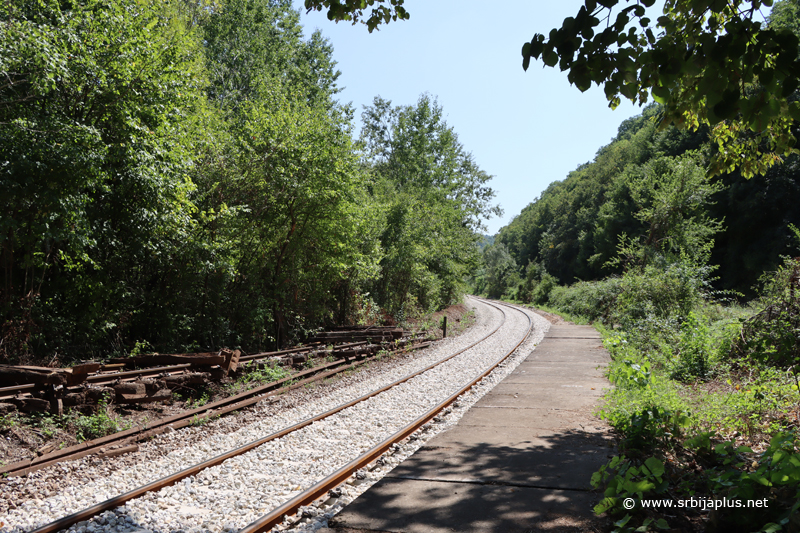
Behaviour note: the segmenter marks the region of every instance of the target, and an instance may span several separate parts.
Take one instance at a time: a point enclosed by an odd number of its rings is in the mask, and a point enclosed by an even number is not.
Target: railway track
[[[377,355],[355,358],[355,356],[346,357],[295,373],[289,376],[200,407],[129,429],[103,437],[6,465],[0,466],[0,475],[7,477],[23,476],[62,462],[80,459],[89,455],[100,453],[110,457],[135,450],[135,443],[141,442],[168,431],[180,429],[187,426],[202,424],[215,417],[222,416],[234,411],[246,408],[269,397],[284,393],[356,368],[375,359]],[[127,378],[129,374],[135,374],[129,379],[135,379],[159,369],[147,369],[145,370],[111,374],[116,379]],[[246,356],[243,361],[259,361],[275,353]],[[314,347],[289,350],[276,353],[283,354],[306,352],[314,349]],[[430,346],[428,341],[408,347],[415,350]],[[365,342],[342,345],[339,349],[363,346]],[[180,370],[173,366],[169,370]]]
[[[122,531],[119,520],[108,516],[109,511],[137,498],[147,507],[154,501],[181,502],[185,491],[214,493],[216,480],[230,471],[258,463],[258,467],[270,471],[273,464],[283,465],[281,458],[286,456],[289,449],[305,457],[297,466],[315,479],[313,483],[307,483],[308,475],[294,488],[277,490],[262,474],[250,474],[233,484],[239,492],[258,495],[248,501],[238,500],[247,512],[237,513],[239,524],[227,526],[223,529],[238,529],[244,523],[241,518],[256,514],[253,510],[272,509],[241,531],[267,531],[303,506],[326,494],[329,490],[347,479],[353,472],[378,459],[384,452],[431,420],[500,364],[526,340],[533,325],[530,316],[511,307],[486,304],[495,308],[503,317],[499,325],[482,338],[426,367],[361,396],[232,450],[34,529],[31,533],[48,533],[66,528],[102,514],[100,524],[113,523],[116,531]],[[345,455],[331,462],[324,449],[306,449],[308,437],[304,432],[322,434],[315,437],[318,444],[345,435],[359,441]],[[126,517],[123,526],[129,522],[139,528],[152,526],[138,523],[144,521],[134,507],[127,506],[117,514]],[[514,314],[515,339],[505,339],[501,331],[509,314]],[[493,337],[496,345],[491,347],[489,356],[481,348]],[[468,368],[468,378],[456,374]],[[276,505],[287,494],[294,496]],[[216,498],[209,495],[207,502],[212,503]],[[310,486],[301,491],[303,483]],[[388,418],[376,417],[376,412]],[[157,490],[161,496],[153,496]]]

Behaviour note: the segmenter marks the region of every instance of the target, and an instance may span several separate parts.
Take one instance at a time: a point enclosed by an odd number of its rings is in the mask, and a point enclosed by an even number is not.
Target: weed
[[[244,384],[257,382],[260,383],[267,383],[279,380],[289,376],[290,372],[284,368],[277,366],[251,365],[247,365],[244,369],[242,376],[237,379],[238,382]]]
[[[705,380],[710,373],[709,362],[709,354],[711,350],[711,342],[707,326],[696,316],[694,312],[690,312],[687,318],[682,325],[678,349],[677,364],[673,370],[672,377],[681,381],[688,381],[695,378]]]
[[[199,397],[195,398],[191,397],[186,401],[186,408],[198,408],[203,406],[207,404],[210,400],[210,393],[206,390],[204,390]]]
[[[604,488],[604,498],[593,508],[597,514],[607,512],[612,515],[618,515],[625,513],[623,517],[615,522],[615,531],[619,533],[633,531],[629,524],[634,515],[628,511],[632,509],[627,501],[641,501],[647,494],[652,496],[656,494],[661,495],[666,494],[668,483],[665,477],[665,465],[661,460],[655,457],[650,457],[638,463],[623,456],[614,456],[611,461],[594,473],[591,479],[591,483],[594,488]],[[654,520],[650,518],[643,520],[642,525],[636,531],[648,531],[651,525],[659,529],[668,529],[669,525],[664,519]]]
[[[109,416],[106,402],[102,401],[98,403],[97,413],[90,415],[78,415],[74,422],[76,438],[81,442],[101,437],[117,432],[126,428],[121,426],[116,419]]]
[[[194,415],[191,422],[191,425],[195,427],[199,427],[204,425],[208,423],[210,421],[210,417],[201,417],[197,415]]]
[[[38,413],[32,413],[19,421],[28,425],[44,439],[50,439],[55,436],[58,431],[66,428],[69,423],[68,417],[61,415],[56,415],[49,413],[42,412]]]
[[[0,416],[0,431],[7,430],[17,425],[18,421],[16,415],[12,414],[7,414],[9,415],[4,415]]]
[[[651,372],[650,371],[650,364],[647,360],[639,363],[626,359],[620,364],[614,365],[609,378],[619,387],[627,389],[643,388],[650,385]]]
[[[150,343],[146,341],[136,341],[134,346],[131,350],[128,356],[132,357],[148,353],[153,353],[154,349]]]

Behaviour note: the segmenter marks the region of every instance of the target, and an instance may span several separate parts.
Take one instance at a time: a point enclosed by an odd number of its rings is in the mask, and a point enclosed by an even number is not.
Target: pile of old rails
[[[314,346],[310,351],[318,356],[325,355],[334,360],[295,372],[285,378],[259,386],[230,397],[154,421],[149,421],[146,426],[136,427],[127,430],[58,450],[43,450],[36,456],[0,467],[0,476],[21,476],[61,462],[75,460],[94,454],[104,457],[111,457],[138,450],[138,443],[168,431],[206,422],[211,419],[248,407],[271,396],[275,396],[306,385],[358,367],[385,353],[400,350],[417,350],[429,346],[431,342],[419,342],[413,339],[402,339],[390,344],[369,344],[362,342],[343,345],[333,348],[321,348]],[[268,359],[276,357],[296,357],[301,348],[277,352],[271,352],[240,357],[238,370],[244,365],[272,364]]]
[[[237,350],[222,349],[218,352],[183,354],[154,354],[112,359],[104,363],[89,361],[67,368],[0,365],[0,416],[19,411],[24,413],[41,412],[63,414],[65,408],[91,413],[96,411],[100,403],[124,404],[158,402],[169,399],[176,389],[219,381],[230,375],[235,376],[240,364],[245,362],[298,367],[315,358],[343,358],[373,353],[375,344],[391,342],[402,345],[410,341],[399,328],[375,328],[382,332],[392,333],[359,337],[355,341],[339,335],[342,331],[373,329],[349,326],[332,332],[334,337],[323,342],[312,340],[306,345],[291,349],[246,355]]]
[[[35,529],[29,533],[53,533],[93,517],[149,492],[155,492],[232,458],[245,453],[265,443],[282,437],[384,392],[419,375],[432,369],[484,341],[499,331],[501,324],[479,340],[423,369],[402,378],[394,382],[337,407],[240,447],[188,468],[92,506]],[[303,505],[307,505],[348,479],[353,472],[375,460],[395,443],[402,441],[452,403],[461,395],[481,380],[516,350],[528,336],[532,328],[532,321],[527,316],[529,323],[529,329],[513,349],[496,361],[491,367],[460,390],[388,439],[374,447],[358,458],[340,469],[239,532],[267,531],[274,525],[282,521],[284,516],[294,513]],[[498,305],[488,304],[501,310],[505,323],[506,314]]]

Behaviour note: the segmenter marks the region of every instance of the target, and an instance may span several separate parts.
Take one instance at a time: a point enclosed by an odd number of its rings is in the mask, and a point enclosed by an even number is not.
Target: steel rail
[[[394,444],[406,438],[432,419],[459,397],[473,387],[516,351],[519,347],[529,336],[533,327],[533,322],[528,314],[511,306],[507,306],[523,313],[529,323],[528,329],[517,344],[512,349],[502,356],[487,369],[461,389],[394,434],[352,461],[340,468],[305,491],[243,528],[237,533],[266,533],[276,525],[282,522],[285,516],[295,513],[300,507],[310,504],[324,495],[330,490],[343,483],[357,470],[364,467],[378,458]]]
[[[308,384],[357,367],[374,359],[377,355],[364,357],[349,364],[348,359],[344,358],[293,374],[287,377],[212,403],[152,422],[145,427],[136,427],[36,457],[6,465],[0,467],[0,475],[5,475],[9,477],[22,476],[61,462],[79,459],[97,452],[102,448],[112,446],[121,446],[148,439],[166,431],[169,427],[177,429],[253,405],[269,396],[281,394]],[[406,348],[413,350],[428,347],[428,342]],[[308,375],[312,376],[295,383],[291,382]]]
[[[203,470],[220,464],[226,460],[236,456],[241,455],[266,443],[284,436],[337,413],[352,406],[369,399],[436,367],[479,344],[498,332],[506,320],[506,313],[497,306],[487,302],[491,306],[499,310],[503,316],[502,322],[492,331],[480,339],[466,347],[422,369],[397,380],[387,385],[318,415],[306,419],[298,423],[261,438],[165,477],[159,479],[125,493],[96,504],[30,531],[29,533],[52,533],[68,527],[119,506],[149,492],[153,492],[174,484]]]

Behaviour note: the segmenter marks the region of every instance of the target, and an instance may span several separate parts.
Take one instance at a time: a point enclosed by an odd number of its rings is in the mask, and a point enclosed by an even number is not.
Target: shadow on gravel
[[[487,532],[602,531],[603,520],[593,516],[592,507],[601,497],[590,491],[590,477],[614,452],[612,440],[600,433],[571,430],[519,441],[510,446],[481,442],[453,447],[424,447],[360,497],[330,522],[332,527],[346,532],[348,528],[412,533],[467,532]]]

